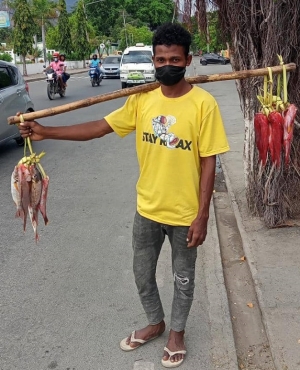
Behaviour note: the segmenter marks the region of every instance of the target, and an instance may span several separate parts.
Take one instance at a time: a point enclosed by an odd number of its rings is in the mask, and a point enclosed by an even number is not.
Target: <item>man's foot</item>
[[[184,330],[180,332],[176,332],[172,330],[170,330],[169,337],[166,347],[168,351],[164,350],[164,353],[162,361],[163,366],[168,367],[175,367],[180,365],[183,361],[185,355],[186,349],[184,342]]]
[[[120,345],[123,350],[127,350],[128,351],[132,350],[153,339],[156,338],[162,334],[165,330],[165,323],[166,322],[162,321],[158,324],[154,325],[149,325],[142,329],[135,331],[128,337],[121,341]]]

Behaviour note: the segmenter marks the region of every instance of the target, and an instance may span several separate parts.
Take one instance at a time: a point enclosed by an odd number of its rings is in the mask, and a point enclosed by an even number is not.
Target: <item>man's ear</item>
[[[192,55],[190,53],[187,58],[187,61],[186,66],[189,66],[191,63],[192,59]]]

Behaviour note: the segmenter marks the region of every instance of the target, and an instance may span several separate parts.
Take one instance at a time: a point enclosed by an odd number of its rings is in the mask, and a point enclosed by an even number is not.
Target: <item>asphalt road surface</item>
[[[138,174],[135,152],[135,134],[120,140],[114,133],[104,138],[86,142],[47,141],[34,143],[34,150],[38,153],[43,150],[47,153],[42,162],[50,179],[48,209],[49,226],[43,226],[41,217],[39,227],[40,241],[35,244],[33,231],[29,222],[25,235],[22,230],[21,220],[14,218],[15,211],[10,192],[10,177],[14,167],[23,154],[23,149],[16,146],[14,141],[0,147],[1,230],[0,255],[0,370],[124,370],[141,369],[148,370],[161,369],[160,361],[167,338],[168,328],[163,336],[133,352],[126,353],[119,350],[119,341],[136,329],[146,326],[146,319],[137,294],[132,271],[132,255],[131,242],[132,224],[136,206],[135,184]],[[188,322],[186,340],[188,356],[181,369],[216,369],[211,354],[210,311],[202,263],[203,251],[199,249],[196,298]],[[76,75],[69,80],[66,97],[48,101],[45,81],[29,83],[30,93],[37,110],[81,99],[120,88],[120,80],[103,80],[101,87],[92,87],[86,75]],[[119,99],[60,115],[40,120],[45,125],[69,125],[99,118],[120,106],[125,100]],[[165,243],[158,266],[157,276],[168,325],[173,289],[169,245]]]

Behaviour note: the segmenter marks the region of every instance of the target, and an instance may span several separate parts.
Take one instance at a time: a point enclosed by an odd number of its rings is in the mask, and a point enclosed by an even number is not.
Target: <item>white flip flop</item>
[[[181,354],[185,355],[186,354],[186,350],[181,350],[173,352],[171,351],[166,347],[164,347],[164,351],[166,351],[167,352],[169,356],[168,360],[161,360],[162,365],[167,368],[174,368],[180,366],[184,360],[184,358],[183,358],[179,361],[175,362],[171,362],[170,359],[172,357],[177,354]]]
[[[133,331],[131,335],[130,342],[128,345],[126,342],[128,337],[124,338],[120,343],[120,348],[124,351],[130,351],[134,350],[138,348],[142,345],[158,337],[159,336],[156,336],[148,340],[139,339],[135,338],[135,331]],[[134,348],[130,346],[130,343],[138,343],[141,345],[134,347]]]

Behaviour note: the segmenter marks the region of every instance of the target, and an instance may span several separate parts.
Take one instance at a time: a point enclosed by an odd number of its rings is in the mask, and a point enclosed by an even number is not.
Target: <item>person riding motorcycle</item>
[[[54,53],[53,54],[53,60],[45,70],[46,71],[52,69],[56,72],[58,80],[58,83],[61,89],[65,89],[65,85],[62,78],[62,74],[64,71],[64,63],[59,60],[59,54],[60,53],[56,52]]]
[[[63,63],[63,71],[61,76],[62,78],[63,84],[64,82],[64,87],[67,87],[66,81],[70,78],[70,76],[67,72],[66,74],[67,64],[65,60],[65,54],[60,54],[59,58],[60,64],[61,67]]]
[[[99,76],[103,72],[101,72],[100,68],[102,64],[100,60],[99,60],[97,55],[95,54],[94,54],[91,61],[90,62],[90,68],[96,68],[96,71]],[[90,72],[89,70],[89,74],[90,76]]]

